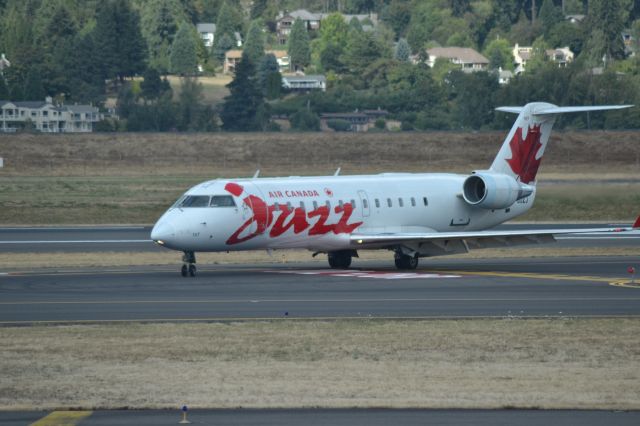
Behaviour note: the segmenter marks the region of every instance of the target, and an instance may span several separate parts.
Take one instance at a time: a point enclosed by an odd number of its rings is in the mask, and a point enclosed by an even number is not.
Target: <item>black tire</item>
[[[405,270],[415,270],[418,265],[418,256],[410,256],[399,253],[395,254],[395,264],[398,269]]]
[[[187,265],[183,265],[181,269],[181,273],[182,277],[187,277],[188,275],[188,269]]]
[[[336,269],[348,269],[352,262],[352,256],[350,251],[339,251],[335,252],[328,252],[328,261],[331,268]]]
[[[191,277],[195,277],[196,275],[197,270],[196,266],[192,264],[192,265],[189,266],[188,270],[189,274]]]

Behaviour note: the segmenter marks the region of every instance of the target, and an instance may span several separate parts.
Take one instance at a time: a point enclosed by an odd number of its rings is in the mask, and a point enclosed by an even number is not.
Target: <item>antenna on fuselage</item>
[[[341,171],[341,167],[338,167],[335,173],[334,172],[334,176],[339,176],[339,175]]]
[[[256,170],[256,171],[253,176],[253,180],[254,179],[258,178],[260,173],[260,169]]]

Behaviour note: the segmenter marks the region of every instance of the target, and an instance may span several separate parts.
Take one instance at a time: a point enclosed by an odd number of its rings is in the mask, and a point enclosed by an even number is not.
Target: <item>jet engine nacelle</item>
[[[530,195],[535,190],[532,186],[520,183],[510,176],[497,173],[480,171],[482,172],[475,172],[464,181],[463,186],[463,197],[466,202],[471,205],[486,209],[502,209],[510,207],[517,201]]]

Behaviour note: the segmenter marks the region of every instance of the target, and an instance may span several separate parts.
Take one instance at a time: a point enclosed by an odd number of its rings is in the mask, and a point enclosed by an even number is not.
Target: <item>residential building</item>
[[[497,73],[498,81],[500,85],[504,85],[509,84],[510,80],[512,79],[514,75],[512,71],[508,70],[504,70],[500,67],[499,66]]]
[[[233,49],[226,52],[225,55],[225,60],[223,66],[223,74],[231,74],[235,72],[235,68],[240,61],[242,56],[242,50]],[[281,72],[285,72],[290,70],[290,59],[286,50],[267,50],[264,54],[273,54],[275,57]]]
[[[94,124],[101,120],[103,116],[96,107],[89,105],[54,105],[50,96],[44,101],[34,101],[22,102],[0,101],[0,132],[14,132],[31,124],[37,130],[42,132],[55,133],[67,132],[71,133],[84,132],[92,132]]]
[[[427,50],[428,58],[427,64],[431,67],[435,66],[435,61],[439,58],[444,58],[457,65],[460,65],[463,71],[482,71],[487,69],[489,64],[489,60],[472,48],[460,47],[436,47]]]
[[[350,131],[359,132],[365,132],[374,127],[376,119],[384,118],[388,115],[388,111],[380,109],[375,110],[364,110],[361,112],[357,110],[353,112],[341,113],[323,113],[320,115],[321,123],[321,130],[326,131],[331,130],[327,123],[331,120],[343,120],[349,122],[351,125]],[[397,126],[397,122],[393,121]]]
[[[565,20],[573,24],[577,24],[582,22],[586,17],[586,15],[580,14],[575,14],[571,15],[567,15],[565,16]]]
[[[550,49],[545,51],[546,57],[556,63],[559,67],[563,68],[567,66],[571,62],[573,61],[574,57],[574,53],[567,46],[562,48]]]
[[[327,13],[314,13],[304,9],[300,9],[291,12],[281,11],[276,18],[276,33],[279,44],[283,45],[287,43],[292,26],[296,19],[301,19],[304,23],[307,31],[316,31],[320,29],[321,21],[330,15]],[[371,25],[367,24],[363,24],[363,30],[371,31],[378,21],[378,15],[373,14],[347,15],[342,15],[347,23],[353,19],[357,19],[361,22],[371,22]]]
[[[514,58],[515,74],[517,75],[525,71],[527,62],[530,60],[533,54],[533,47],[529,46],[520,46],[516,43],[512,52]],[[561,47],[563,48],[549,49],[544,51],[547,58],[556,63],[560,67],[565,67],[574,60],[574,53],[567,47]]]
[[[2,73],[3,72],[5,68],[9,68],[11,66],[11,62],[7,59],[4,53],[2,53],[0,57],[0,73]]]
[[[198,32],[206,47],[210,48],[213,46],[215,39],[216,27],[216,23],[198,23],[196,26]],[[237,47],[242,47],[243,43],[240,33],[236,31],[234,33],[235,43]]]
[[[308,92],[314,90],[326,91],[326,77],[323,75],[286,75],[282,77],[282,86],[286,89],[299,92]]]
[[[636,52],[636,45],[632,30],[627,29],[622,32],[622,36],[625,50],[625,55],[630,56],[634,56]]]

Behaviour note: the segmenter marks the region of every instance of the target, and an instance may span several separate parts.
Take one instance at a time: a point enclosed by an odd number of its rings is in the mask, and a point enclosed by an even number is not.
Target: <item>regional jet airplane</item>
[[[150,237],[160,246],[184,252],[181,272],[183,276],[196,276],[196,252],[302,248],[327,255],[331,268],[348,268],[359,250],[384,249],[395,252],[395,264],[400,269],[416,269],[420,257],[465,253],[470,249],[553,242],[556,234],[627,231],[640,226],[640,217],[632,228],[605,229],[535,230],[490,230],[495,226],[525,213],[532,207],[536,193],[536,175],[557,114],[565,113],[623,109],[631,106],[560,107],[547,103],[530,103],[523,107],[500,107],[499,111],[518,114],[517,119],[489,169],[473,171],[469,174],[426,173],[422,174],[388,173],[372,175],[306,177],[260,178],[240,179],[217,179],[201,183],[187,191],[155,224]]]

